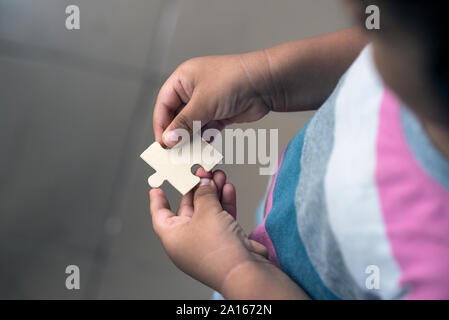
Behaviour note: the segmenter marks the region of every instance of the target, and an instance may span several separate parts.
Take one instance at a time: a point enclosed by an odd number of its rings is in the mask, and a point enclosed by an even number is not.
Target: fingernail
[[[175,143],[179,140],[179,135],[177,135],[174,131],[170,131],[166,133],[165,133],[163,137],[164,141],[167,145],[171,145]]]
[[[209,185],[210,183],[210,179],[206,178],[202,178],[201,180],[200,178],[200,186],[202,186]]]

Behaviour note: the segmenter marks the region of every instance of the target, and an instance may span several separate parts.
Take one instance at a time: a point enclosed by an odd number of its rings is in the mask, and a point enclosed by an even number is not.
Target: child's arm
[[[366,44],[359,27],[355,27],[316,37],[290,42],[258,52],[260,55],[264,54],[268,62],[274,88],[270,90],[277,99],[273,100],[271,111],[289,112],[293,111],[312,110],[319,108],[331,94],[339,79],[352,63]]]
[[[291,42],[268,49],[242,54],[203,57],[191,59],[180,65],[161,88],[156,103],[153,118],[153,124],[156,140],[170,147],[178,141],[165,134],[180,127],[191,131],[194,120],[201,121],[202,125],[219,129],[231,123],[257,121],[270,111],[295,111],[317,109],[330,94],[340,77],[353,61],[366,43],[358,29],[352,28],[318,37]]]
[[[166,252],[171,259],[181,270],[219,292],[229,299],[303,299],[307,298],[306,294],[285,274],[266,259],[267,249],[261,244],[249,239],[235,220],[236,211],[235,202],[236,198],[234,186],[226,182],[226,178],[223,172],[218,171],[212,176],[203,171],[201,175],[203,179],[199,187],[182,198],[179,211],[175,215],[170,209],[162,189],[153,189],[150,193],[150,203],[153,226],[163,245]]]
[[[266,260],[265,261],[249,262],[238,267],[228,275],[222,287],[220,292],[226,299],[237,300],[306,300],[310,299],[304,291],[281,270]]]

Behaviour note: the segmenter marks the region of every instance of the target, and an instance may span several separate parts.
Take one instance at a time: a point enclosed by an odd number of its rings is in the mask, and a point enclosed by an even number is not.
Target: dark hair
[[[364,10],[369,5],[377,5],[381,13],[381,27],[379,31],[380,36],[388,37],[398,29],[405,31],[414,36],[417,40],[423,44],[427,58],[427,68],[430,81],[432,81],[437,94],[440,98],[444,107],[446,115],[449,114],[449,48],[446,40],[449,22],[446,16],[447,1],[439,0],[432,1],[424,0],[354,0],[361,4],[361,17],[366,18]]]

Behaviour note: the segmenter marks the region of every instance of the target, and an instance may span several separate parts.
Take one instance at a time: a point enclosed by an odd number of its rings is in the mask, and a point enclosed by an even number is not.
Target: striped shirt
[[[372,56],[372,48],[368,46],[345,74],[332,94],[309,122],[288,145],[281,156],[277,173],[272,177],[265,199],[259,209],[260,223],[250,237],[268,247],[270,260],[287,274],[314,299],[449,299],[449,162],[429,140],[419,121],[383,83],[375,68]],[[372,270],[377,270],[378,285],[368,285]]]

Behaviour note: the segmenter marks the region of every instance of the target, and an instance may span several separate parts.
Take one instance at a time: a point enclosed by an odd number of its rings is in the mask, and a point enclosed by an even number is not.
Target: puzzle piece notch
[[[191,167],[197,164],[201,166],[207,171],[212,170],[215,165],[219,163],[223,157],[218,151],[205,141],[199,135],[195,135],[191,143],[185,143],[182,145],[178,145],[171,149],[165,149],[156,141],[142,153],[141,158],[157,172],[148,178],[148,182],[151,187],[160,187],[165,180],[174,186],[183,196],[199,183],[200,178],[191,173]],[[208,159],[204,159],[206,155]]]

